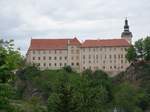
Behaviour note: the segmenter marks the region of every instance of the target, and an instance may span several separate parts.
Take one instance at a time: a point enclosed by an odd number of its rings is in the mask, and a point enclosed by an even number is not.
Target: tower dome
[[[121,38],[125,39],[130,43],[132,43],[132,32],[130,32],[127,18],[125,20],[124,30],[121,35]]]

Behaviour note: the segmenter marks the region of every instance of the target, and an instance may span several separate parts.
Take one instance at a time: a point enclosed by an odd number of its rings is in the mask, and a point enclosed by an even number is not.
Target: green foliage
[[[111,95],[109,94],[111,85],[111,80],[108,80],[111,78],[108,78],[106,73],[100,70],[98,70],[93,73],[92,74],[91,70],[87,70],[82,73],[84,73],[83,75],[81,84],[80,84],[77,98],[79,103],[79,111],[82,112],[107,112],[109,108],[107,107],[111,106],[109,104],[111,100]]]
[[[114,98],[115,106],[118,110],[128,112],[142,112],[142,109],[139,108],[138,105],[140,101],[140,94],[134,87],[127,83],[123,83],[121,84],[118,86],[117,86],[114,94]]]
[[[144,57],[145,60],[150,60],[150,37],[148,37],[143,41],[144,45],[143,46],[145,56],[144,54]]]
[[[11,104],[11,100],[10,100],[13,96],[13,92],[15,92],[11,89],[13,88],[8,84],[0,84],[0,110],[11,112],[14,110],[13,106]]]
[[[150,60],[150,37],[149,36],[144,39],[139,39],[139,40],[135,42],[135,45],[130,47],[127,51],[127,53],[126,57],[129,62],[133,62],[137,60],[140,61],[142,60],[143,62],[143,60],[148,61]]]
[[[13,40],[7,41],[0,40],[0,72],[1,70],[0,75],[0,82],[4,83],[8,81],[8,79],[9,81],[12,73],[13,75],[13,70],[20,68],[22,62],[23,65],[23,61],[21,56],[18,50],[15,50],[14,47]]]
[[[87,69],[83,71],[82,74],[84,76],[89,76],[87,77],[92,76],[93,73],[91,69]]]
[[[140,58],[144,56],[143,41],[143,39],[140,39],[134,43],[136,44],[134,45],[137,52],[137,56]]]
[[[63,69],[68,72],[72,72],[72,70],[71,66],[65,66]]]
[[[40,74],[40,70],[34,65],[26,65],[26,66],[18,70],[16,74],[21,80],[33,80],[31,79],[39,75]]]
[[[56,92],[53,93],[49,98],[49,104],[48,108],[49,112],[54,112],[52,111],[57,112],[77,112],[77,104],[74,99],[73,93],[73,89],[69,84],[67,75],[64,75],[63,79],[60,80],[60,84],[59,84],[57,89]],[[55,99],[54,97],[55,95]]]
[[[14,96],[14,91],[12,86],[10,85],[10,81],[13,80],[14,74],[14,70],[15,70],[21,67],[21,62],[23,65],[23,61],[21,56],[18,50],[15,50],[14,47],[13,40],[8,41],[0,40],[0,111],[7,112],[13,112],[15,111],[15,107],[12,104],[12,99],[13,101],[15,94]]]
[[[136,61],[137,57],[137,54],[135,49],[134,46],[131,46],[127,51],[126,58],[127,58],[129,62],[133,62]]]
[[[61,70],[46,70],[40,71],[36,66],[32,65],[25,65],[20,54],[18,50],[15,50],[12,41],[2,41],[1,39],[0,44],[0,111],[5,112],[113,112],[115,109],[119,112],[143,112],[148,110],[150,106],[150,75],[149,77],[150,69],[150,64],[145,64],[139,65],[133,69],[132,76],[137,73],[135,79],[139,81],[140,84],[135,84],[130,80],[122,80],[120,78],[127,79],[123,77],[129,77],[127,72],[121,73],[124,75],[117,77],[112,78],[119,80],[117,83],[110,78],[104,71],[98,70],[92,72],[90,69],[85,70],[82,74],[77,73],[72,71],[72,68],[68,66]],[[127,58],[130,62],[136,60],[143,59],[149,62],[150,56],[150,39],[148,36],[146,39],[140,40],[135,43],[135,45],[128,49]],[[12,73],[14,77],[12,82]],[[18,70],[15,74],[14,70]],[[130,83],[125,82],[127,81],[131,81]]]

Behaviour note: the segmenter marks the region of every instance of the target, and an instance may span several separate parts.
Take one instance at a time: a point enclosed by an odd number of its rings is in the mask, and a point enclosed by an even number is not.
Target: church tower
[[[122,40],[123,39],[126,39],[131,45],[132,43],[132,32],[130,32],[127,18],[125,20],[124,30],[121,35]]]

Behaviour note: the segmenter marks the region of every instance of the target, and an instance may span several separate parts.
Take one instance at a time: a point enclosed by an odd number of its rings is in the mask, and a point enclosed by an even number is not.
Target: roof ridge
[[[124,40],[126,39],[119,38],[115,38],[113,39],[87,39],[84,41],[89,40]]]
[[[36,38],[32,38],[31,40],[70,40],[74,38],[46,38],[42,39],[38,38],[34,39]]]

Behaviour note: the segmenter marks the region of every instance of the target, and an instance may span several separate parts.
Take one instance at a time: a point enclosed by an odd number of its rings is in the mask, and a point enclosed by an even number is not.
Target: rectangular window
[[[49,60],[51,60],[51,57],[49,57]]]
[[[89,55],[89,59],[91,59],[91,55]]]
[[[76,53],[79,54],[79,50],[76,50]]]
[[[62,57],[59,57],[60,60],[62,60]]]
[[[105,66],[103,66],[103,69],[105,69]]]
[[[121,54],[121,58],[123,58],[123,54]]]
[[[96,59],[98,59],[98,55],[96,55]]]
[[[65,57],[65,60],[67,60],[67,57]]]
[[[121,66],[121,69],[123,69],[123,66]]]
[[[46,58],[47,57],[43,56],[43,60],[46,60]]]
[[[79,66],[79,63],[77,61],[76,65]]]
[[[57,60],[57,57],[54,57],[54,60]]]
[[[49,63],[49,66],[51,66],[51,63]]]
[[[46,63],[43,63],[44,68],[46,65]]]
[[[83,59],[85,59],[85,55],[83,55]]]
[[[56,62],[54,65],[57,66]]]
[[[35,60],[35,57],[33,57],[33,60]]]
[[[72,60],[74,60],[74,57],[71,57]]]
[[[40,57],[38,57],[38,60],[40,60]]]
[[[74,63],[72,61],[71,65],[74,66]]]
[[[123,63],[123,60],[121,60],[121,63]]]

